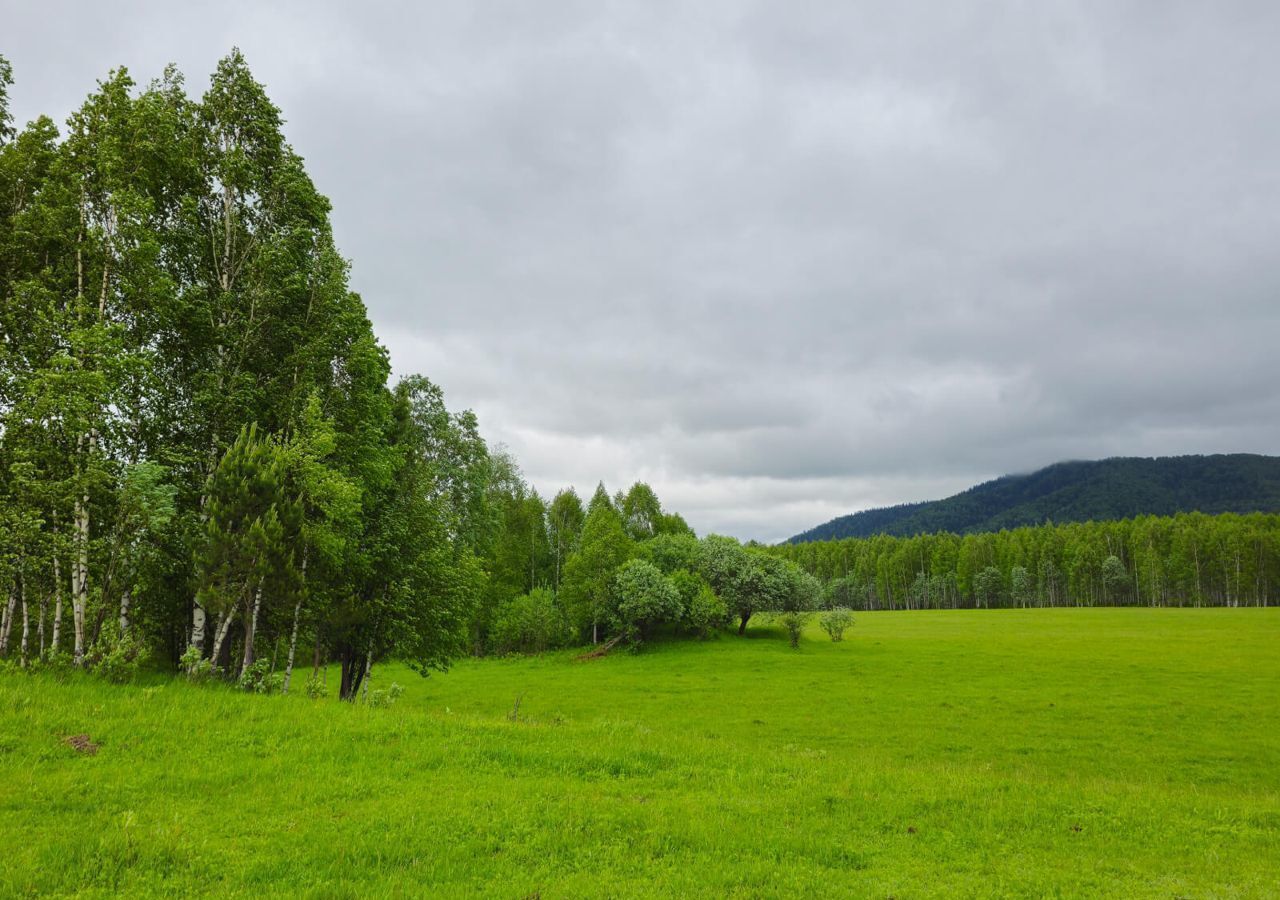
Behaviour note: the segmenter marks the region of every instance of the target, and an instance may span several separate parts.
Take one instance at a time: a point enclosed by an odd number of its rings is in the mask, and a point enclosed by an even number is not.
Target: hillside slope
[[[1146,514],[1169,515],[1179,512],[1201,511],[1207,513],[1280,512],[1280,458],[1250,454],[1152,458],[1131,457],[1057,463],[1030,474],[1001,477],[942,500],[875,509],[840,517],[789,539],[792,543],[886,534],[903,536],[940,531],[963,533],[989,531],[1041,523],[1117,519]]]

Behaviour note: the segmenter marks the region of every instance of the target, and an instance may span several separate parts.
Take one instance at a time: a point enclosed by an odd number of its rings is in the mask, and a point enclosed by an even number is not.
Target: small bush
[[[328,688],[327,683],[317,671],[307,681],[305,687],[305,692],[308,697],[314,700],[324,699],[328,694]]]
[[[797,650],[805,626],[810,618],[810,614],[806,612],[785,612],[777,617],[787,631],[791,647]]]
[[[491,642],[498,653],[537,653],[566,645],[571,637],[570,627],[552,592],[544,589],[536,589],[528,594],[514,598],[502,604],[496,612],[491,631]]]
[[[820,624],[823,629],[830,637],[833,642],[842,641],[845,631],[853,625],[853,614],[848,608],[839,607],[823,613],[820,617]]]
[[[380,708],[393,706],[403,693],[403,687],[396,682],[392,682],[388,689],[376,689],[370,692],[368,696],[367,705],[373,708]]]
[[[703,581],[688,604],[686,610],[686,620],[694,632],[700,637],[705,639],[724,627],[728,619],[728,610],[722,599]]]
[[[86,653],[84,659],[84,668],[113,683],[120,684],[130,683],[135,679],[142,665],[144,654],[144,648],[141,642],[131,635],[120,637],[118,627],[111,621],[103,630],[98,640]]]
[[[237,683],[242,689],[253,693],[264,694],[278,693],[283,683],[283,673],[271,671],[269,662],[264,659],[251,664],[242,674]]]

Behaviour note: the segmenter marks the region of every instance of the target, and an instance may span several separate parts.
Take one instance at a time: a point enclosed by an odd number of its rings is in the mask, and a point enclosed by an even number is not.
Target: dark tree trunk
[[[343,649],[341,653],[341,674],[339,698],[348,701],[354,701],[364,678],[366,669],[366,654],[360,653],[350,649]]]
[[[741,636],[745,635],[747,624],[751,615],[748,613],[740,616],[740,625],[738,631],[738,635]]]

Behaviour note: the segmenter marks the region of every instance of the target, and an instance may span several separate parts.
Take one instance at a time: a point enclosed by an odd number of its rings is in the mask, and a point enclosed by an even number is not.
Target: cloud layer
[[[1069,458],[1280,449],[1280,269],[1275,250],[1280,218],[1280,59],[1273,53],[1280,12],[1274,4],[1112,3],[501,3],[226,5],[202,13],[155,1],[128,6],[54,3],[3,12],[17,115],[66,114],[110,67],[123,64],[144,81],[175,60],[197,93],[220,54],[238,44],[288,119],[287,133],[334,204],[336,234],[398,372],[422,371],[443,385],[452,404],[476,408],[488,438],[508,444],[540,491],[647,480],[698,529],[774,541],[855,508],[940,496],[985,478]]]

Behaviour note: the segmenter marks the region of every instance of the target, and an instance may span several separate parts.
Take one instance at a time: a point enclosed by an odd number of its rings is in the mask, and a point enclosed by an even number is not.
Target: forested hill
[[[987,482],[945,499],[870,510],[840,517],[789,539],[793,543],[882,534],[904,536],[942,531],[961,533],[983,532],[1044,523],[1120,519],[1144,514],[1161,515],[1197,511],[1208,513],[1280,512],[1280,458],[1250,454],[1152,458],[1121,458],[1057,463],[1030,474],[1007,476]]]

